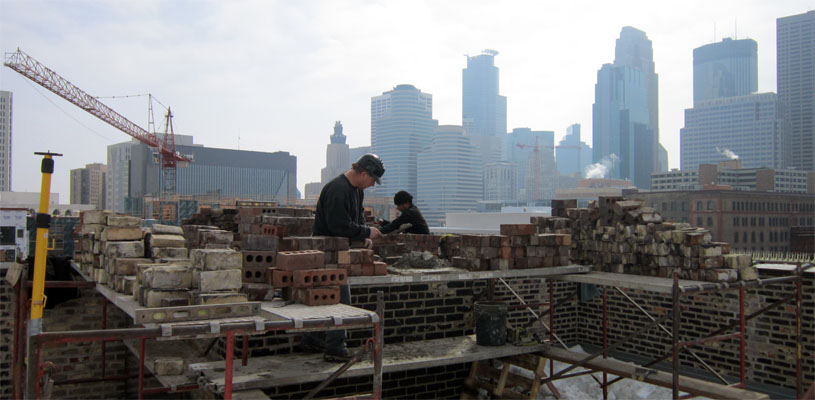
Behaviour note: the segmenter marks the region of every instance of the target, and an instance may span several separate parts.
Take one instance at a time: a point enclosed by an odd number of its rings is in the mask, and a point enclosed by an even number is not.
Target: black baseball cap
[[[377,184],[381,184],[381,178],[385,171],[384,165],[380,158],[376,154],[369,153],[360,157],[360,158],[355,164],[360,167],[364,169],[370,175],[374,178]]]

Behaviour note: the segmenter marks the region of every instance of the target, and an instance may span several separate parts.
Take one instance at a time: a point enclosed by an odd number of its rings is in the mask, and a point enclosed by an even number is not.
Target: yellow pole
[[[42,178],[39,209],[36,218],[36,240],[33,284],[31,296],[32,300],[28,328],[28,358],[27,373],[28,377],[27,388],[27,398],[35,398],[37,384],[36,379],[37,375],[35,359],[36,355],[31,346],[31,338],[42,333],[42,315],[46,300],[44,290],[47,250],[47,242],[51,216],[48,212],[50,195],[51,177],[54,170],[54,156],[61,156],[61,154],[46,152],[36,152],[35,154],[44,156],[41,166]]]

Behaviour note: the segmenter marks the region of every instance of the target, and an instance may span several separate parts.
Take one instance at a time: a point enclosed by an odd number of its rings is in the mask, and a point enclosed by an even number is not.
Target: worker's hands
[[[366,238],[364,242],[364,247],[367,249],[372,249],[373,247],[373,242],[370,238]]]
[[[377,239],[382,237],[382,233],[381,232],[378,228],[374,227],[370,227],[370,233],[369,238],[373,240],[373,239]]]

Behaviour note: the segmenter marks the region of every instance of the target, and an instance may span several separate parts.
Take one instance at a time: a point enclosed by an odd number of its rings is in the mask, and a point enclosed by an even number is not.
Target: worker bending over
[[[405,224],[409,224],[412,226],[405,230],[404,233],[421,234],[429,234],[430,232],[427,224],[419,209],[412,202],[413,197],[407,191],[398,191],[394,197],[394,203],[401,214],[395,220],[383,226],[381,230],[382,235],[395,231]]]

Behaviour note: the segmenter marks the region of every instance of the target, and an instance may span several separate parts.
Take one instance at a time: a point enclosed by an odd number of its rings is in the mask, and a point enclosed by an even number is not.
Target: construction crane
[[[540,146],[538,142],[539,137],[535,136],[535,145],[516,144],[516,146],[523,149],[528,148],[532,149],[532,170],[533,175],[531,192],[528,190],[527,197],[532,200],[539,200],[542,196],[541,189],[541,174],[540,151],[540,147],[553,148],[553,146]]]
[[[49,68],[23,52],[18,48],[16,52],[7,54],[3,64],[73,104],[152,148],[158,156],[162,175],[162,187],[160,191],[162,195],[171,195],[176,193],[176,167],[187,167],[191,158],[182,155],[175,150],[174,135],[172,127],[172,114],[168,108],[165,123],[165,132],[161,138],[154,132],[147,131],[85,92]]]

